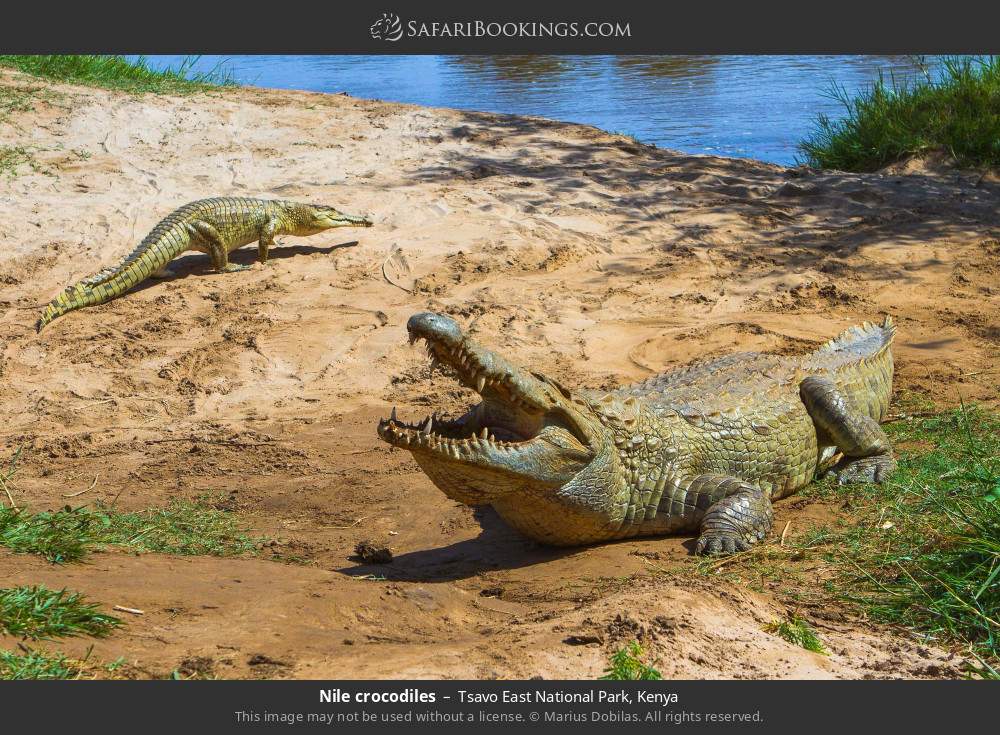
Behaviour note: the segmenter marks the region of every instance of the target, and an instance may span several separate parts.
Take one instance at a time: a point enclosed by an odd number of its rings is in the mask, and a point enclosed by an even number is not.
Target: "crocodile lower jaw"
[[[456,459],[471,459],[478,455],[495,452],[510,451],[518,446],[523,446],[529,439],[518,441],[507,441],[496,438],[499,431],[511,436],[509,431],[500,427],[494,428],[483,426],[477,430],[473,430],[474,419],[468,415],[453,422],[429,416],[414,425],[396,419],[394,409],[392,417],[380,421],[377,432],[381,438],[394,446],[412,451],[425,451],[443,454]]]

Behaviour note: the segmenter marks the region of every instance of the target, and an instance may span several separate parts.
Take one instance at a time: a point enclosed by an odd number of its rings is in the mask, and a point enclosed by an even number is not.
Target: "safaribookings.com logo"
[[[630,23],[620,21],[569,21],[489,22],[480,20],[470,21],[430,22],[411,20],[404,25],[399,16],[393,13],[385,13],[369,28],[372,39],[393,42],[405,37],[410,38],[499,38],[572,38],[581,37],[608,38],[631,37]]]
[[[399,16],[392,13],[383,13],[382,17],[370,27],[371,37],[376,40],[395,41],[399,40],[403,34],[402,24]]]

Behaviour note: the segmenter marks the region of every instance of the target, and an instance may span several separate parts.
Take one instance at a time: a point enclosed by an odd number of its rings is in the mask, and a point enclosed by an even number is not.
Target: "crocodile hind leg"
[[[841,484],[871,482],[882,483],[895,468],[896,464],[888,438],[877,421],[855,407],[847,394],[839,389],[833,381],[819,376],[811,376],[804,379],[800,386],[800,394],[810,416],[821,433],[826,435],[845,457],[831,470]]]
[[[189,231],[191,235],[205,245],[212,260],[214,268],[220,273],[248,270],[250,266],[228,263],[228,251],[220,234],[214,226],[207,222],[200,220],[196,220],[188,224]]]
[[[735,477],[706,474],[695,477],[688,488],[688,493],[695,492],[699,497],[718,498],[707,509],[700,525],[700,533],[695,550],[697,554],[729,554],[745,550],[765,537],[773,525],[773,512],[769,496],[760,487]]]

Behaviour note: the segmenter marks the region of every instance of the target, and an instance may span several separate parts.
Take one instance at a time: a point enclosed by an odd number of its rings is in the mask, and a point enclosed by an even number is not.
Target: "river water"
[[[636,137],[641,141],[688,152],[754,158],[787,165],[796,162],[797,143],[812,130],[818,113],[838,117],[844,108],[828,95],[834,84],[850,93],[871,83],[880,73],[905,78],[920,73],[916,60],[908,57],[871,56],[338,56],[202,56],[193,68],[205,71],[221,65],[240,83],[276,88],[348,93],[352,96],[471,110],[537,115],[554,119],[585,123]],[[149,59],[155,67],[178,66],[183,57],[155,56]]]

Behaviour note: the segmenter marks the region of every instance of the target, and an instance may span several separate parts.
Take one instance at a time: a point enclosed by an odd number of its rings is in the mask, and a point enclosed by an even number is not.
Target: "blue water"
[[[203,56],[193,68],[206,71],[221,64],[238,82],[274,88],[348,93],[354,96],[470,110],[538,115],[554,119],[591,124],[607,130],[630,134],[641,141],[688,152],[752,158],[784,164],[795,163],[797,142],[809,133],[819,112],[838,117],[843,107],[827,95],[834,84],[851,92],[871,83],[880,72],[906,78],[920,72],[910,57],[866,56],[231,56]],[[182,56],[154,56],[149,59],[156,67],[179,66]]]

